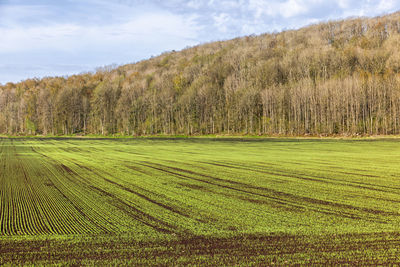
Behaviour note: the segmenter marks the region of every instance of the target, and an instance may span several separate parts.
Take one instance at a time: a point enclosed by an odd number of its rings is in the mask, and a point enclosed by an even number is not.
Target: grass
[[[400,139],[352,139],[220,138],[141,138],[137,139],[57,138],[0,138],[0,264],[126,264],[133,265],[188,264],[224,265],[295,264],[380,264],[400,261],[397,250],[400,245],[400,193]]]

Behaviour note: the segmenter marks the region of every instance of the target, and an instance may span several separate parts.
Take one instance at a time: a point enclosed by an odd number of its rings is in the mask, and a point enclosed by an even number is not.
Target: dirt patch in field
[[[140,173],[151,176],[152,175],[153,175],[152,173],[145,170],[144,169],[137,166],[127,165],[124,166],[126,167]]]
[[[68,173],[74,175],[76,175],[76,172],[71,169],[67,166],[63,164],[60,164],[61,168],[67,172]]]
[[[204,186],[195,184],[179,182],[177,184],[180,186],[195,190],[198,190],[204,192],[212,192],[211,190]]]
[[[112,264],[152,266],[157,265],[174,265],[231,266],[237,265],[244,266],[261,266],[318,265],[387,265],[399,263],[400,258],[397,249],[400,245],[400,233],[345,234],[307,235],[293,235],[276,233],[267,235],[255,234],[249,235],[245,234],[229,237],[197,236],[188,236],[169,240],[163,239],[150,241],[137,241],[132,238],[107,235],[88,237],[81,240],[44,240],[40,241],[10,240],[0,240],[0,260],[2,264],[50,264],[107,265]]]
[[[84,169],[91,172],[94,171],[92,169],[84,165],[74,162],[76,166],[77,165],[79,168]]]

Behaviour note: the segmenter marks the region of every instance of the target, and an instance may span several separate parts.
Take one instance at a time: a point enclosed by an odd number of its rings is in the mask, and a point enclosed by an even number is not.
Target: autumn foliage
[[[165,134],[256,134],[279,135],[349,135],[400,134],[400,12],[385,16],[374,18],[360,18],[329,22],[280,33],[245,37],[232,40],[201,45],[178,52],[169,52],[145,61],[113,68],[102,68],[95,72],[67,77],[53,77],[26,80],[16,84],[8,83],[0,87],[0,134],[119,134],[132,135]]]

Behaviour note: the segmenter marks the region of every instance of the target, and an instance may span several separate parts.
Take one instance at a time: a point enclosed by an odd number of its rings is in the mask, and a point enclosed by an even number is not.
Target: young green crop
[[[291,263],[318,263],[318,248],[322,250],[325,257],[339,263],[338,259],[371,259],[366,263],[379,263],[380,256],[395,261],[395,249],[399,244],[398,231],[400,224],[400,212],[398,208],[400,201],[400,142],[396,139],[369,139],[351,140],[317,139],[166,138],[114,139],[79,138],[11,139],[0,138],[0,247],[9,246],[9,250],[1,252],[0,263],[48,263],[58,258],[58,263],[100,263],[102,258],[97,249],[101,249],[107,263],[113,264],[111,258],[120,256],[120,263],[162,264],[171,261],[184,264],[209,261],[213,249],[217,255],[215,264],[244,264],[247,256],[257,263],[291,259]],[[51,251],[48,241],[69,250],[73,258],[63,258],[67,253],[54,251],[54,257],[45,258]],[[232,253],[236,250],[235,262],[225,261],[224,253]],[[136,262],[126,255],[127,251],[141,255]],[[146,256],[149,251],[159,256],[152,263]],[[220,243],[233,245],[235,249],[223,251]],[[352,242],[360,243],[364,253],[356,253],[361,247],[351,246]],[[27,261],[15,258],[21,251]],[[42,248],[33,256],[28,253],[38,247]],[[188,252],[204,251],[192,258]],[[266,246],[271,242],[276,245],[276,249]],[[340,247],[349,247],[349,252],[343,252]],[[87,247],[88,251],[74,250],[81,247]],[[119,242],[127,245],[126,252]],[[327,237],[333,244],[324,242]],[[378,247],[386,249],[378,253]],[[294,252],[287,251],[292,246]]]

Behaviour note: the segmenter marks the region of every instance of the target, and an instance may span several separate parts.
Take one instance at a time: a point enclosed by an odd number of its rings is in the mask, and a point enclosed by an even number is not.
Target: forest
[[[0,85],[0,135],[84,135],[88,134],[111,135],[152,135],[161,134],[172,135],[235,134],[300,136],[305,135],[321,136],[330,135],[383,135],[400,134],[400,12],[373,18],[354,18],[311,25],[300,29],[239,38],[204,44],[178,51],[165,52],[159,56],[128,65],[100,68],[95,71],[72,76],[36,78]]]

